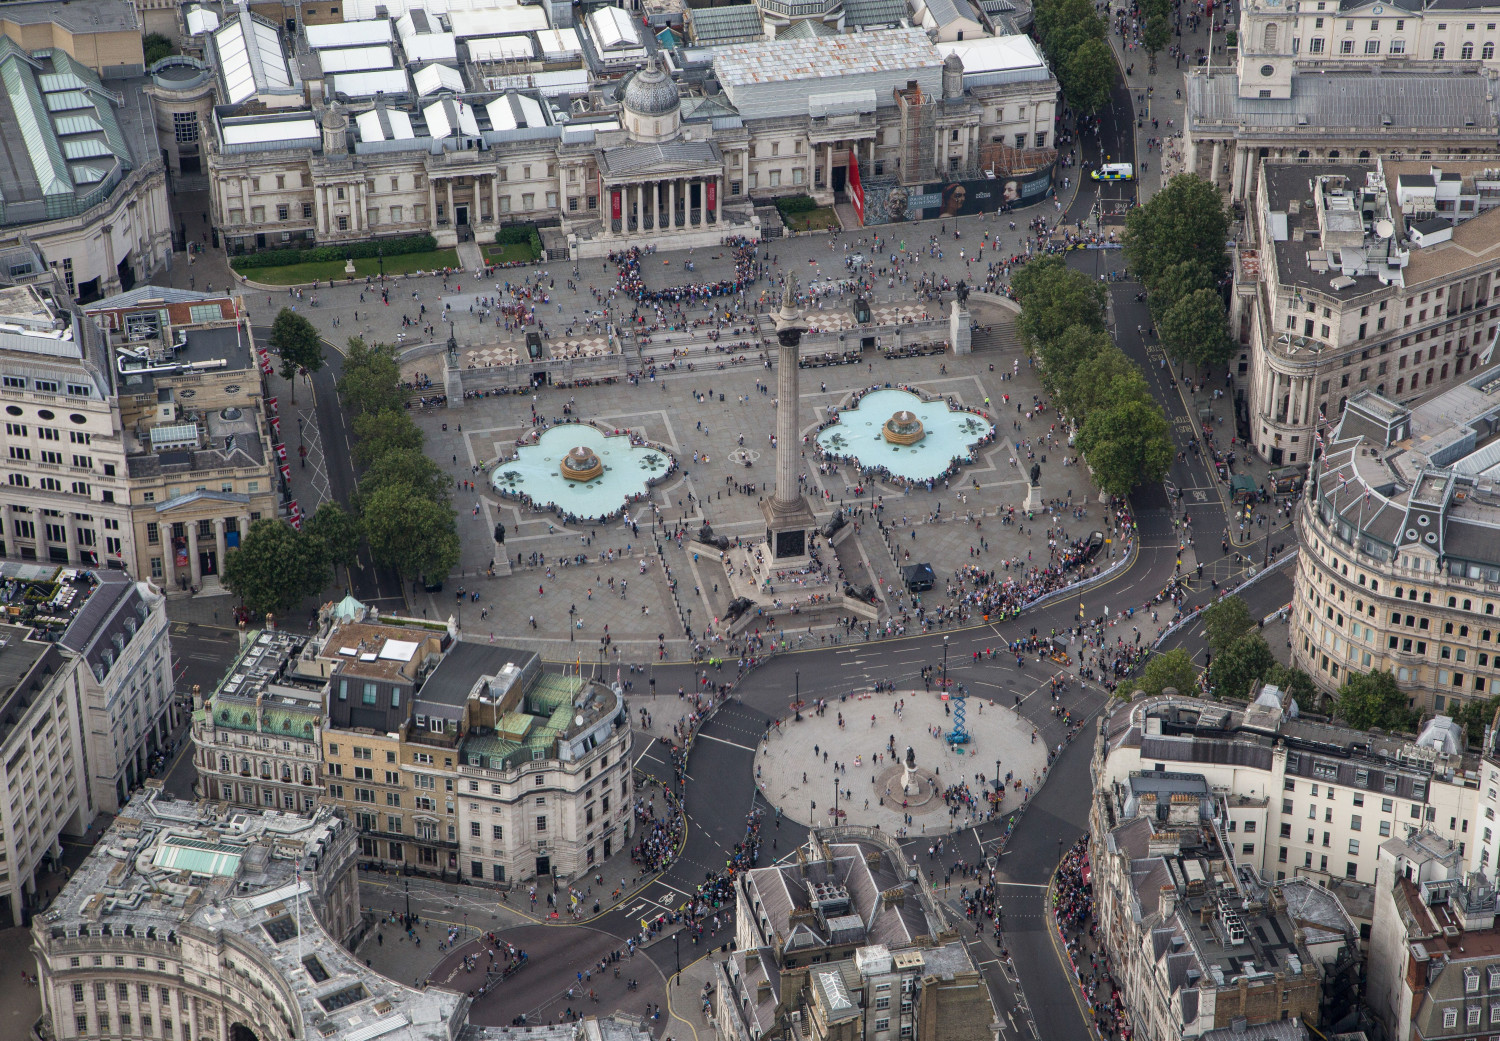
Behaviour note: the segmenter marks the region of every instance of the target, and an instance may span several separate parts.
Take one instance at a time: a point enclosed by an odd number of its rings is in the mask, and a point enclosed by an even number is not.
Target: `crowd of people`
[[[1092,870],[1085,836],[1078,839],[1065,855],[1056,875],[1051,911],[1055,927],[1071,962],[1075,979],[1085,999],[1099,1038],[1121,1038],[1130,1035],[1123,1000],[1111,977],[1099,935],[1099,929],[1091,883]]]
[[[703,301],[740,292],[755,283],[758,267],[756,243],[740,235],[725,239],[724,245],[732,249],[735,268],[734,277],[710,282],[684,284],[656,290],[647,287],[641,272],[643,250],[638,246],[610,253],[607,258],[618,267],[617,290],[638,304],[656,304],[676,305]]]

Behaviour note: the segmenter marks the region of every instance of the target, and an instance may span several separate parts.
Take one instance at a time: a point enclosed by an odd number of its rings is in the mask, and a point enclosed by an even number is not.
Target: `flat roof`
[[[713,57],[714,68],[721,82],[732,85],[776,83],[792,80],[836,79],[845,76],[879,72],[898,73],[941,66],[942,58],[924,30],[910,27],[896,29],[854,33],[825,38],[767,41],[735,45],[715,50]]]
[[[135,6],[130,0],[90,0],[84,3],[76,3],[69,0],[19,0],[0,5],[0,20],[22,25],[54,23],[74,33],[123,32],[141,32],[141,26]]]

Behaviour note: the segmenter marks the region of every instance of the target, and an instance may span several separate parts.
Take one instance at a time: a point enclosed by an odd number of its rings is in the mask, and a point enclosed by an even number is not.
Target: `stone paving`
[[[766,800],[798,823],[833,824],[835,777],[840,790],[839,814],[843,823],[881,828],[895,835],[943,834],[974,819],[966,810],[951,818],[941,794],[946,787],[965,782],[979,796],[994,779],[996,762],[1034,793],[1046,764],[1046,739],[1033,738],[1033,721],[987,698],[969,697],[965,722],[972,739],[965,745],[952,745],[943,737],[954,729],[953,701],[944,699],[936,687],[931,691],[910,689],[829,700],[818,715],[811,705],[804,708],[802,724],[776,729],[762,745],[756,759],[757,784]],[[914,783],[903,791],[904,755],[909,746],[915,753]],[[1009,811],[1025,799],[1025,790],[1008,789],[1000,810]],[[978,820],[983,820],[987,809],[982,803]]]

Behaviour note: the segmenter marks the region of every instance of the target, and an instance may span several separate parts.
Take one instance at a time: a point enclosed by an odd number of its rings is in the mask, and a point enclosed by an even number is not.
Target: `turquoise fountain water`
[[[646,492],[651,480],[665,476],[673,465],[672,456],[654,447],[632,445],[627,435],[609,436],[586,424],[562,424],[545,431],[536,443],[519,448],[517,458],[497,464],[490,477],[493,488],[503,495],[527,495],[537,506],[558,508],[566,514],[582,518],[600,518],[620,510],[631,497]],[[590,481],[573,481],[561,475],[560,464],[571,449],[581,446],[594,452],[604,465],[604,472]]]
[[[943,474],[955,457],[966,458],[970,453],[970,446],[991,434],[994,428],[991,423],[972,413],[951,411],[942,399],[925,402],[918,396],[904,390],[880,389],[866,394],[855,408],[842,410],[836,422],[818,434],[817,440],[824,452],[837,456],[854,456],[862,467],[884,467],[894,475],[916,481],[933,479]],[[926,435],[914,445],[907,446],[888,443],[882,435],[883,425],[898,411],[910,411],[921,421]]]

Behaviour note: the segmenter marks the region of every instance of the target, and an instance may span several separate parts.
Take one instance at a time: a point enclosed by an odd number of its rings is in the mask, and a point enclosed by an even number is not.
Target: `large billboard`
[[[1022,175],[911,185],[851,183],[851,196],[865,226],[989,213],[1040,202],[1052,187],[1053,163]]]

